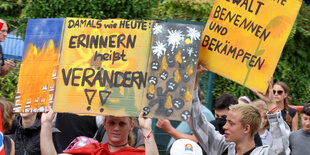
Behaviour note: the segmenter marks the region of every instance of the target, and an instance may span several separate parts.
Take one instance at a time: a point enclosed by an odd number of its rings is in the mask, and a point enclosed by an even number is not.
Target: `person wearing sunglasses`
[[[296,131],[298,128],[298,114],[296,109],[289,107],[289,99],[290,101],[289,94],[289,87],[283,82],[278,82],[274,84],[273,89],[274,98],[277,104],[278,109],[282,111],[281,112],[283,118],[289,126],[291,130],[292,131]]]

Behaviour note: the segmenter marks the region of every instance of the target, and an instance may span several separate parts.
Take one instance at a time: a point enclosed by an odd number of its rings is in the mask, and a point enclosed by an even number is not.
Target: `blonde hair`
[[[252,102],[251,101],[251,105],[255,106],[260,112],[262,112],[267,113],[268,111],[267,105],[266,104],[263,100],[259,99],[256,100]]]
[[[251,101],[251,105],[255,106],[261,113],[267,113],[268,111],[267,105],[266,104],[263,100],[259,99],[256,100],[252,102]],[[266,128],[269,128],[269,121],[267,121],[265,125],[262,127]]]
[[[133,133],[132,132],[131,130],[128,135],[128,140],[127,140],[129,145],[133,147],[135,147],[135,137]],[[130,124],[135,121],[134,120],[132,117],[128,117],[130,121],[129,122]]]
[[[132,146],[133,148],[135,145],[135,137],[133,133],[131,132],[133,131],[130,131],[127,138],[128,138],[127,141],[128,145]],[[126,117],[129,118],[129,124],[131,125],[134,121],[132,117]],[[110,115],[108,116],[106,116],[104,120],[105,121],[109,118],[107,117],[112,117]],[[112,116],[115,117],[117,116]]]
[[[255,106],[247,104],[236,104],[238,105],[234,105],[230,106],[230,110],[232,111],[239,112],[241,113],[241,117],[240,120],[241,124],[245,127],[247,124],[250,125],[250,135],[253,136],[259,129],[261,125],[261,115],[259,111]]]

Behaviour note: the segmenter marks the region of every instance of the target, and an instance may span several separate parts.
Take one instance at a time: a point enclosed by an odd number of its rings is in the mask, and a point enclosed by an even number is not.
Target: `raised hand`
[[[145,118],[143,117],[144,111],[142,110],[139,115],[138,122],[139,120],[139,125],[141,129],[141,130],[146,129],[147,130],[151,130],[152,120],[151,118]]]
[[[169,120],[165,119],[158,119],[157,124],[156,122],[156,126],[166,132],[168,132],[172,127],[173,129],[173,127],[170,122]]]
[[[199,88],[198,87],[198,81],[199,77],[203,72],[207,71],[209,71],[205,68],[200,64],[199,65],[198,63],[196,72],[196,76],[194,88],[195,89]]]
[[[257,95],[261,100],[265,101],[265,103],[266,103],[269,110],[270,110],[276,107],[276,104],[274,100],[273,89],[273,78],[272,75],[269,81],[268,79],[268,87],[267,91],[265,95],[257,91],[256,89],[252,88],[251,87],[251,91]]]
[[[9,60],[8,59],[2,67],[1,65],[1,75],[0,76],[5,77],[3,76],[7,75],[13,68],[14,70],[15,64],[13,61]]]
[[[51,124],[55,116],[55,114],[53,110],[49,104],[48,109],[50,111],[42,113],[41,120],[41,124],[42,124],[46,123]]]

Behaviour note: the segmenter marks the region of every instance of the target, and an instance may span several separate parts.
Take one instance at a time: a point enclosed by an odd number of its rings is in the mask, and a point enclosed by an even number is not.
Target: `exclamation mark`
[[[89,106],[87,108],[88,111],[91,110],[91,103],[97,91],[98,90],[84,89],[84,91],[86,95]],[[92,93],[91,97],[88,96],[90,96],[89,93]]]

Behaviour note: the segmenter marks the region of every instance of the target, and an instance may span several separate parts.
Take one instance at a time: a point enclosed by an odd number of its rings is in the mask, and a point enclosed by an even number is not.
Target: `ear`
[[[288,97],[288,93],[284,92],[284,98],[287,98]]]
[[[244,134],[250,134],[251,128],[252,127],[248,124],[245,125],[243,130]]]

